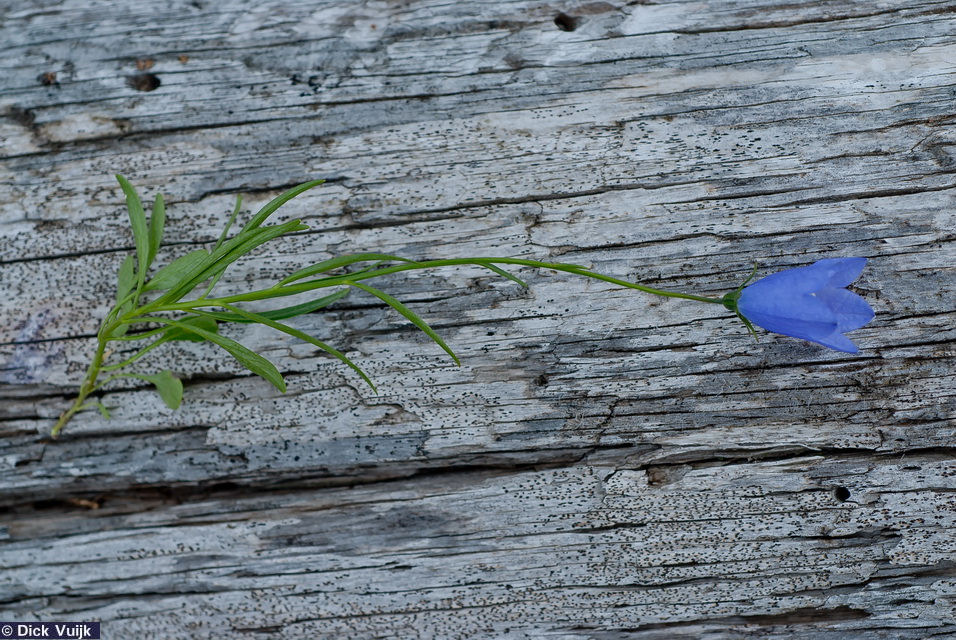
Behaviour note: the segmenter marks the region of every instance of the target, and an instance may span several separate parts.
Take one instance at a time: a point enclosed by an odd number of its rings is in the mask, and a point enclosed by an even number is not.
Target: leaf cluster
[[[140,379],[153,383],[167,406],[177,409],[182,399],[182,383],[168,370],[158,374],[118,373],[164,343],[182,340],[213,343],[231,354],[240,364],[284,392],[287,384],[276,366],[265,357],[219,332],[222,323],[257,323],[305,341],[350,366],[374,391],[376,387],[368,375],[344,353],[319,339],[286,324],[282,321],[325,308],[357,289],[377,298],[414,324],[460,364],[454,352],[422,318],[396,298],[364,281],[394,271],[452,264],[478,264],[525,287],[525,283],[485,258],[420,262],[384,253],[358,253],[333,257],[296,271],[268,288],[216,298],[210,295],[229,266],[265,243],[309,228],[298,219],[278,224],[267,224],[270,217],[287,201],[321,184],[323,180],[308,181],[283,193],[264,206],[233,237],[228,236],[241,208],[241,197],[214,247],[194,250],[157,269],[152,268],[162,240],[165,222],[165,205],[161,194],[156,196],[149,217],[136,190],[122,175],[116,177],[124,193],[136,250],[119,266],[116,300],[98,334],[102,346],[110,342],[146,343],[123,362],[100,365],[100,371],[113,373],[90,390],[96,390],[112,380],[123,377]],[[276,299],[311,292],[318,295],[303,303],[260,311],[245,309],[242,303]]]
[[[94,406],[108,417],[108,409],[97,400],[87,401],[88,396],[116,378],[134,378],[152,383],[167,406],[177,408],[182,401],[183,385],[168,369],[154,374],[122,371],[164,343],[179,341],[209,342],[227,351],[243,366],[284,392],[287,384],[276,366],[263,356],[219,332],[222,323],[256,323],[287,334],[316,347],[352,368],[374,391],[373,381],[359,366],[339,350],[321,340],[284,323],[287,319],[321,310],[356,289],[382,301],[422,331],[460,365],[459,359],[445,341],[416,313],[393,296],[369,284],[371,279],[397,272],[457,265],[476,265],[526,287],[526,283],[502,268],[501,264],[549,269],[591,278],[657,295],[720,304],[725,300],[658,289],[597,273],[579,265],[500,257],[472,257],[417,261],[382,253],[358,253],[337,256],[309,265],[265,288],[223,296],[211,294],[227,269],[234,263],[266,243],[309,228],[298,219],[270,225],[269,218],[289,200],[323,183],[322,179],[303,183],[277,196],[256,213],[232,237],[228,235],[241,210],[241,197],[214,245],[185,254],[158,269],[153,268],[162,240],[166,218],[165,204],[161,195],[155,196],[149,217],[135,188],[123,176],[116,176],[124,193],[136,251],[122,262],[117,277],[116,301],[99,328],[97,349],[73,406],[63,413],[52,432],[55,437],[76,412]],[[110,363],[111,344],[131,342],[142,346],[123,361]],[[274,307],[263,312],[247,309],[246,302],[274,301]],[[279,299],[306,294],[310,299],[296,305],[280,306]],[[100,373],[111,374],[100,382]]]

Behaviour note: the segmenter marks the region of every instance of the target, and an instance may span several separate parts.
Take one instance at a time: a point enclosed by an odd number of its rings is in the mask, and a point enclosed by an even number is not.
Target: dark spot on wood
[[[647,469],[647,483],[652,486],[659,486],[667,483],[667,474],[664,469],[657,467],[651,467]]]
[[[37,78],[41,85],[46,86],[55,86],[59,87],[59,83],[57,81],[57,76],[56,72],[49,71],[39,75]]]
[[[849,499],[850,495],[850,491],[845,487],[839,486],[833,489],[833,494],[835,499],[841,502],[844,502]]]
[[[554,24],[563,31],[570,32],[575,31],[579,24],[580,20],[578,18],[570,16],[562,12],[557,15],[554,19]]]
[[[938,15],[952,13],[956,13],[956,7],[948,6],[941,7],[932,9],[922,12],[921,16],[922,15]]]
[[[7,108],[6,113],[7,117],[13,120],[19,124],[27,128],[32,128],[35,120],[35,115],[32,109],[20,107],[16,105],[12,105]]]
[[[538,386],[546,386],[549,381],[548,377],[544,374],[539,374],[534,380],[534,384]]]
[[[525,60],[520,56],[512,52],[508,54],[503,58],[503,62],[511,69],[518,69],[524,66]]]
[[[147,92],[153,91],[161,85],[160,79],[154,74],[150,73],[145,73],[129,77],[127,82],[130,87],[138,91]]]
[[[232,627],[233,631],[246,634],[252,633],[257,634],[271,634],[280,632],[282,629],[282,625],[275,625],[273,626],[241,627]]]
[[[770,614],[752,615],[739,616],[739,623],[770,626],[804,624],[809,624],[823,622],[830,624],[840,621],[847,621],[864,619],[870,617],[870,613],[864,610],[844,605],[828,609],[820,608],[802,608]]]

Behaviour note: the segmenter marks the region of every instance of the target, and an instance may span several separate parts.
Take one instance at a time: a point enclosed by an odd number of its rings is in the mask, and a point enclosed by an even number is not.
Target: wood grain
[[[956,201],[956,4],[949,2],[499,2],[56,2],[0,2],[0,583],[2,619],[98,619],[109,637],[742,638],[915,638],[956,636],[954,508]],[[173,368],[186,382],[184,407],[174,412],[139,384],[111,386],[103,398],[115,415],[79,414],[57,442],[46,436],[82,375],[114,289],[115,271],[134,245],[114,173],[126,175],[148,197],[161,190],[169,205],[162,262],[214,241],[240,192],[245,216],[292,184],[320,176],[329,182],[286,205],[279,217],[304,219],[310,229],[230,269],[220,290],[268,284],[302,266],[343,252],[382,251],[417,258],[494,255],[566,261],[656,286],[715,296],[734,289],[757,261],[762,274],[836,255],[870,258],[856,288],[878,312],[875,321],[850,335],[862,350],[850,355],[764,332],[756,344],[727,312],[688,301],[664,300],[559,273],[520,270],[529,290],[472,267],[390,276],[380,285],[425,317],[463,358],[460,368],[396,314],[360,292],[293,323],[357,358],[382,391],[374,396],[346,366],[260,326],[230,328],[228,334],[268,356],[287,377],[289,393],[280,394],[211,345],[166,345],[150,366]]]

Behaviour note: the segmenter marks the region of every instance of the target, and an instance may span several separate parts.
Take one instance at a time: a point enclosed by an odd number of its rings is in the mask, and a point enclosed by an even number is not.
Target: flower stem
[[[106,346],[105,334],[101,331],[98,337],[98,345],[95,354],[82,383],[78,394],[70,408],[63,412],[51,432],[51,437],[57,438],[62,429],[76,413],[83,409],[88,395],[95,390],[97,378],[102,368]]]
[[[564,272],[599,280],[659,296],[686,299],[708,303],[723,304],[723,298],[714,298],[650,287],[594,272],[582,266],[562,263],[549,263],[532,260],[513,258],[490,257],[486,258],[462,258],[433,260],[405,263],[357,273],[326,277],[295,284],[280,286],[219,298],[202,298],[191,301],[168,304],[148,304],[136,311],[138,315],[148,311],[185,311],[195,307],[218,306],[222,303],[226,304],[295,295],[321,288],[344,285],[349,281],[369,279],[397,272],[457,265],[470,265],[485,266],[489,264],[505,264],[527,266]]]

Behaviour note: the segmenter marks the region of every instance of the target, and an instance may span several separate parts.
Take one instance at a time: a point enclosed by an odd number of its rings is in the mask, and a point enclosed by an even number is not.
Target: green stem
[[[57,438],[63,428],[75,414],[84,408],[87,396],[95,390],[97,378],[101,372],[107,341],[106,336],[108,332],[101,331],[98,335],[98,345],[93,359],[88,369],[77,396],[70,408],[63,412],[51,431],[51,437]],[[113,325],[107,327],[112,331]]]
[[[685,299],[714,304],[723,304],[723,298],[714,298],[654,288],[593,272],[581,266],[561,263],[548,263],[532,260],[513,258],[488,257],[490,258],[467,258],[434,260],[406,263],[359,273],[327,277],[298,284],[276,287],[219,298],[209,298],[171,304],[147,304],[135,313],[139,315],[147,311],[167,311],[188,310],[195,307],[219,306],[223,303],[227,304],[295,295],[326,287],[343,285],[350,281],[369,279],[397,272],[455,265],[469,265],[486,266],[490,264],[504,264],[528,266],[565,272],[595,279],[659,296]]]
[[[127,377],[131,374],[114,374],[99,382],[93,387],[92,391],[96,391],[102,388],[109,383],[114,380],[120,378]]]
[[[122,362],[101,367],[101,371],[113,371],[123,368],[136,361],[153,349],[163,344],[167,341],[165,338],[160,338],[144,347],[128,359]]]
[[[165,331],[165,327],[152,330],[133,334],[129,334],[121,336],[115,336],[110,340],[117,341],[135,341],[149,338],[159,334]]]
[[[113,380],[124,378],[131,378],[149,381],[152,382],[151,378],[147,375],[135,373],[121,373],[117,374],[113,374],[95,386],[93,391],[100,389]]]

